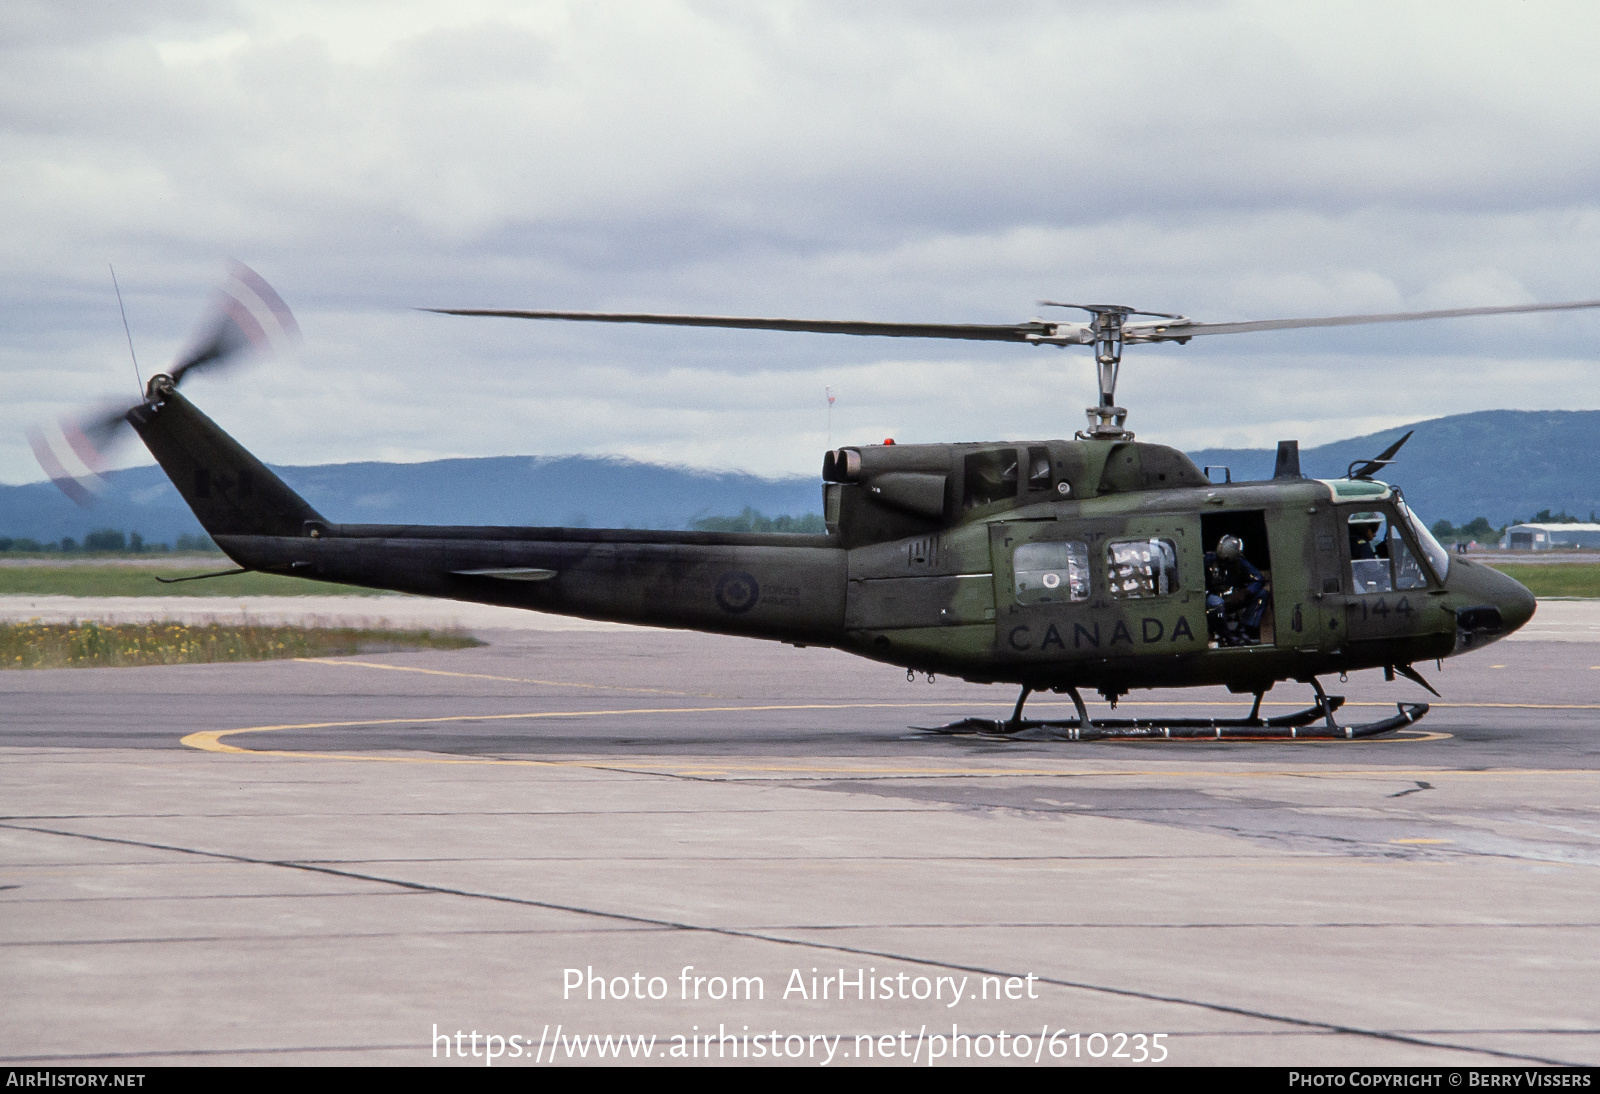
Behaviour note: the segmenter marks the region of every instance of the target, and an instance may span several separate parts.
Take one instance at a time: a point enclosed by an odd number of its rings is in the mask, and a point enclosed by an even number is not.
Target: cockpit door
[[[1348,563],[1347,593],[1344,599],[1347,638],[1351,641],[1375,640],[1410,636],[1425,632],[1432,621],[1428,579],[1413,548],[1408,544],[1390,505],[1381,504],[1357,510],[1347,507],[1341,512]]]

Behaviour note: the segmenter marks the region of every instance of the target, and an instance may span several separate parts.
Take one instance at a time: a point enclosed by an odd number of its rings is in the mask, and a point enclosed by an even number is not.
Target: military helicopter
[[[482,309],[423,309],[456,315],[1093,346],[1101,396],[1074,438],[987,443],[849,445],[823,455],[824,535],[532,527],[450,527],[340,524],[328,521],[177,391],[183,376],[294,330],[287,307],[254,272],[237,266],[217,318],[192,351],[148,382],[142,402],[102,415],[76,435],[93,442],[130,423],[238,572],[256,571],[597,619],[832,647],[917,672],[1022,689],[1008,720],[968,719],[932,732],[1072,740],[1147,738],[1361,738],[1402,728],[1427,714],[1428,704],[1399,702],[1394,716],[1362,726],[1338,724],[1342,697],[1327,695],[1318,677],[1377,667],[1433,690],[1414,665],[1469,651],[1517,630],[1534,614],[1535,599],[1519,582],[1441,548],[1396,486],[1378,479],[1406,439],[1330,481],[1302,476],[1297,441],[1280,442],[1272,480],[1219,483],[1181,451],[1136,439],[1114,394],[1124,346],[1220,334],[1600,307],[1600,301],[1210,324],[1121,305],[1039,303],[1088,313],[1088,323],[1035,319],[1012,325],[928,324]],[[1242,718],[1091,718],[1081,693],[1092,688],[1112,705],[1133,689],[1211,686],[1254,697]],[[1315,702],[1295,714],[1261,718],[1262,696],[1283,680],[1310,685]],[[1025,719],[1027,698],[1044,690],[1071,697],[1075,719]]]

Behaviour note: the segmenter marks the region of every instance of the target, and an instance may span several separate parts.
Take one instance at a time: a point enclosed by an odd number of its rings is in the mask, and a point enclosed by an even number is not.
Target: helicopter
[[[929,324],[459,308],[422,310],[460,316],[712,327],[1094,347],[1100,398],[1072,439],[842,446],[822,457],[823,535],[543,527],[462,527],[338,524],[325,518],[176,390],[185,375],[297,333],[290,310],[256,273],[236,265],[212,322],[190,352],[149,381],[138,404],[105,412],[55,445],[34,437],[34,449],[61,485],[77,482],[66,451],[93,452],[126,425],[137,433],[234,568],[221,574],[253,571],[604,620],[831,647],[918,673],[1021,687],[1009,719],[966,719],[928,732],[1014,739],[1364,738],[1406,727],[1428,713],[1428,703],[1398,702],[1394,716],[1363,725],[1341,724],[1319,677],[1380,668],[1438,693],[1414,666],[1471,651],[1519,629],[1535,612],[1535,597],[1514,579],[1443,549],[1395,485],[1378,478],[1411,434],[1333,480],[1303,476],[1296,441],[1280,442],[1272,479],[1237,483],[1168,446],[1136,440],[1114,395],[1124,346],[1245,332],[1594,308],[1600,301],[1221,323],[1115,305],[1038,302],[1088,313],[1088,323],[1035,318],[1018,324]],[[1081,693],[1090,688],[1113,706],[1133,689],[1221,686],[1254,702],[1241,718],[1091,718]],[[1310,686],[1313,705],[1292,714],[1262,718],[1263,695],[1286,680]],[[1074,719],[1027,719],[1026,701],[1041,691],[1070,696]]]

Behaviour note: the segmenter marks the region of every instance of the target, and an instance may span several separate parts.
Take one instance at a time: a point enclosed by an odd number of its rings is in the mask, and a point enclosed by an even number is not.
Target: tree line
[[[694,519],[689,524],[690,530],[713,532],[737,532],[822,534],[826,531],[824,520],[820,514],[812,513],[799,516],[783,515],[769,518],[756,509],[747,506],[737,516],[707,516]]]
[[[1548,507],[1523,520],[1517,520],[1497,527],[1481,516],[1459,527],[1444,519],[1435,522],[1430,528],[1435,538],[1443,542],[1478,541],[1498,540],[1512,524],[1528,523],[1539,524],[1585,523],[1583,518],[1568,513],[1564,510],[1554,513]],[[1592,510],[1588,518],[1589,523],[1596,523],[1596,513]]]
[[[180,534],[174,544],[160,543],[147,543],[138,531],[126,533],[120,530],[107,528],[88,533],[80,544],[74,537],[67,536],[58,541],[41,542],[33,538],[0,536],[0,552],[23,553],[57,553],[61,554],[84,553],[119,555],[135,555],[149,553],[217,553],[219,549],[207,534]]]

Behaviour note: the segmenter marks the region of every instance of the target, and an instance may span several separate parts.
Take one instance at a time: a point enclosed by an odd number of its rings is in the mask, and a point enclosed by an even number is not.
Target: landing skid
[[[1248,718],[1175,718],[1091,719],[1076,688],[1066,688],[1077,710],[1077,718],[1062,720],[1023,719],[1021,710],[1033,690],[1025,686],[1010,720],[970,718],[940,727],[911,727],[935,735],[970,736],[1036,741],[1080,741],[1178,739],[1239,740],[1337,739],[1350,740],[1371,737],[1406,727],[1420,720],[1430,709],[1427,703],[1397,703],[1397,714],[1380,721],[1354,726],[1340,726],[1333,714],[1345,704],[1343,696],[1328,696],[1316,680],[1310,681],[1316,693],[1316,705],[1295,713],[1263,719],[1258,716],[1263,694],[1258,693]]]

